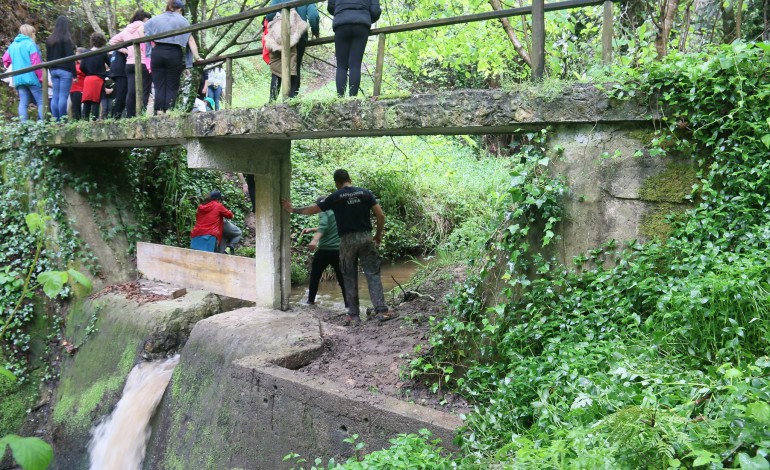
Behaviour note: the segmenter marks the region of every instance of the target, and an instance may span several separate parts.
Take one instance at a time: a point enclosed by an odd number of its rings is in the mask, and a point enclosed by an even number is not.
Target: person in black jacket
[[[83,86],[83,92],[82,97],[83,107],[82,114],[84,119],[89,120],[95,120],[99,118],[100,114],[100,103],[104,93],[103,88],[109,64],[109,57],[107,53],[101,53],[93,56],[81,59],[80,63],[80,67],[85,76]],[[92,46],[91,50],[96,50],[106,46],[106,39],[102,33],[95,32],[91,35],[90,40]]]
[[[50,107],[52,115],[57,121],[66,116],[69,95],[71,86],[76,74],[75,61],[58,65],[51,68],[50,75],[52,83],[53,93]],[[74,46],[70,31],[70,22],[66,16],[59,16],[56,21],[52,34],[46,41],[46,60],[51,61],[62,58],[69,57],[74,55]]]
[[[126,107],[128,87],[128,81],[126,71],[127,49],[121,49],[110,53],[109,76],[114,81],[114,89],[112,96],[114,99],[110,112],[111,117],[119,120],[122,116]]]
[[[336,74],[336,84],[337,92],[340,97],[344,96],[349,74],[349,96],[356,96],[359,90],[361,77],[361,66],[371,25],[380,18],[381,10],[378,0],[328,0],[328,12],[333,15],[333,28],[335,35],[335,54],[337,63]]]

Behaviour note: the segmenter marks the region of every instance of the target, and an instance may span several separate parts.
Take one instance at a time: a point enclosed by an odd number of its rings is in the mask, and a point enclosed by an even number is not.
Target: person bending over
[[[207,198],[199,205],[196,214],[196,222],[194,227],[190,234],[191,240],[190,248],[195,250],[215,252],[222,240],[223,232],[224,219],[231,219],[234,214],[222,204],[222,193],[216,190],[211,192]]]

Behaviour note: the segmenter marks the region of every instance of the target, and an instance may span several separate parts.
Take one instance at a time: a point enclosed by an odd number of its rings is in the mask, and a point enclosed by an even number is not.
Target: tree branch
[[[501,18],[500,20],[505,31],[509,39],[517,52],[527,65],[531,67],[532,65],[530,57],[510,24],[509,20],[506,18]],[[500,0],[489,0],[490,5],[492,6],[493,10],[498,11],[503,9]]]

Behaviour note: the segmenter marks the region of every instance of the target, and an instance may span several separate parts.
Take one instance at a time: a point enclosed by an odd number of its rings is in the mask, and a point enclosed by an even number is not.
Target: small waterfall
[[[133,368],[129,375],[121,398],[112,414],[92,430],[92,437],[89,443],[90,470],[140,470],[151,432],[149,422],[162,397],[174,370],[179,361],[179,354],[171,358],[155,362],[140,363]]]

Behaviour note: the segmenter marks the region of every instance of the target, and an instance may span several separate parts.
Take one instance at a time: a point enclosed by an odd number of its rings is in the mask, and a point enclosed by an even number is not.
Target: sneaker
[[[234,255],[235,253],[235,249],[231,246],[227,246],[225,249],[225,253],[229,255]]]
[[[355,316],[347,315],[344,322],[344,326],[358,326],[362,323],[359,316]]]
[[[399,318],[400,314],[396,312],[390,311],[386,311],[378,314],[376,318],[381,323],[394,319]]]

